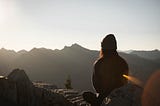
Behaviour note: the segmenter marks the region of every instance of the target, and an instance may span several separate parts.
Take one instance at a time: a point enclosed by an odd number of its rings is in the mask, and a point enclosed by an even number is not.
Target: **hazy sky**
[[[19,50],[22,49],[30,50],[34,47],[44,47],[52,49],[62,49],[66,45],[70,46],[72,43],[77,43],[87,48],[96,50],[100,49],[100,43],[102,39],[105,35],[110,33],[114,33],[117,39],[118,43],[118,50],[139,49],[147,50],[156,49],[160,49],[160,0],[0,0],[0,48],[3,47],[9,49]]]

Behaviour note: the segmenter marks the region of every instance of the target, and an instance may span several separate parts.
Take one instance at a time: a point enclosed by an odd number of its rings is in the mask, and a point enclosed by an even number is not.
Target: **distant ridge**
[[[25,50],[21,50],[16,53],[20,54],[24,54],[28,52]]]
[[[83,48],[84,49],[91,50],[91,49],[86,48],[82,46],[77,43],[75,43],[70,46],[64,46],[64,48],[60,49],[51,49],[43,47],[38,48],[36,47],[35,47],[28,51],[24,49],[17,51],[4,48],[1,48],[0,51],[6,51],[14,53],[19,53],[19,54],[23,53],[21,54],[26,53],[37,49],[44,50],[48,50],[57,51],[62,50],[66,48],[78,48],[82,49]],[[129,54],[133,52],[133,53],[136,52],[160,52],[160,50],[159,49],[156,49],[152,50],[128,50],[122,51],[123,50],[118,51],[121,52],[128,53]],[[97,50],[93,50],[94,51],[99,51]]]
[[[133,51],[129,54],[134,54],[141,57],[148,59],[155,60],[156,59],[160,59],[160,51],[157,49],[149,51],[143,51],[145,50],[141,51]]]
[[[55,49],[55,50],[43,48],[33,48],[32,50],[28,51],[23,50],[18,52],[8,50],[4,49],[0,49],[0,75],[5,75],[9,73],[11,69],[12,70],[16,68],[24,69],[32,81],[43,81],[55,84],[56,85],[63,88],[64,86],[65,81],[68,75],[72,76],[71,77],[73,88],[80,90],[93,90],[92,84],[91,81],[91,77],[93,70],[93,65],[96,60],[99,56],[99,51],[91,50],[88,49],[81,46],[76,43],[70,46],[66,46],[62,49],[61,50]],[[123,52],[119,52],[120,55],[128,62],[130,69],[130,73],[134,76],[144,81],[146,81],[149,76],[155,71],[158,69],[160,69],[160,65],[159,60],[151,60],[147,58],[134,54],[128,54]],[[157,56],[154,53],[156,53],[156,50],[153,54],[153,56]],[[146,53],[148,53],[147,50]],[[158,54],[157,57],[159,56]]]

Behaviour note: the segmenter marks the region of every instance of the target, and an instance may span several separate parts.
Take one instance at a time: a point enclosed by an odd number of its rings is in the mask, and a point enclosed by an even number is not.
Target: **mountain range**
[[[69,75],[71,77],[72,85],[74,89],[81,90],[93,90],[91,79],[93,69],[93,65],[96,60],[99,56],[99,51],[94,50],[90,50],[81,46],[77,44],[74,44],[70,46],[66,46],[61,50],[55,49],[55,50],[43,48],[33,48],[32,50],[28,51],[22,50],[18,52],[16,52],[12,50],[0,49],[0,75],[6,75],[16,68],[24,69],[32,81],[42,81],[52,83],[56,85],[61,88],[63,88],[65,82]],[[134,51],[134,50],[128,53],[123,52],[119,52],[119,55],[123,57],[127,62],[129,64],[130,74],[131,75],[137,78],[145,83],[151,74],[159,69],[160,69],[160,52],[159,50],[147,51]]]

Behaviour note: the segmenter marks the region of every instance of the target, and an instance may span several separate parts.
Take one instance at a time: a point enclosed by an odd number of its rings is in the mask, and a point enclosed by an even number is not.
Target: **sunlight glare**
[[[123,78],[124,77],[135,84],[141,86],[139,87],[143,87],[143,85],[142,81],[141,81],[138,79],[132,76],[130,76],[123,74]]]

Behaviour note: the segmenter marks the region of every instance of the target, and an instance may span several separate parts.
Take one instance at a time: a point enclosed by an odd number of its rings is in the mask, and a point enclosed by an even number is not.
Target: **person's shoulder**
[[[100,58],[96,60],[94,64],[94,65],[98,65],[104,62],[104,58]]]
[[[122,57],[118,55],[115,57],[121,62],[127,63],[126,62],[126,60]]]
[[[127,61],[122,57],[118,55],[117,60],[118,58],[119,63],[121,66],[125,66],[128,67]]]
[[[97,69],[98,68],[104,63],[105,59],[103,57],[98,59],[97,59],[94,64],[94,68]]]

